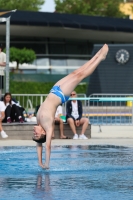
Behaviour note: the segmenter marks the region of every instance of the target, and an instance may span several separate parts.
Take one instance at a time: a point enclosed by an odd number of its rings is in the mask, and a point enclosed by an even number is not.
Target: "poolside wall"
[[[37,124],[33,123],[22,123],[24,124],[16,123],[6,124],[8,123],[4,124],[3,123],[3,128],[4,130],[8,135],[9,136],[8,139],[13,140],[31,140],[33,135],[33,127]],[[73,134],[68,124],[64,124],[64,135],[65,135],[71,138],[73,137]],[[59,125],[55,125],[55,129],[54,133],[55,135],[55,139],[59,139],[60,138]],[[91,125],[89,125],[87,129],[86,133],[85,133],[88,138],[91,138]],[[81,127],[78,127],[77,129],[77,133],[80,134],[81,132]],[[2,139],[0,136],[0,140]]]

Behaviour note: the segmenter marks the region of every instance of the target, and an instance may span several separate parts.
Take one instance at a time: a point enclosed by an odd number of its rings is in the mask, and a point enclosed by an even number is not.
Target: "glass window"
[[[37,74],[50,74],[50,73],[49,69],[37,69]]]
[[[37,66],[49,66],[49,58],[38,58],[33,62],[36,62]]]
[[[33,49],[34,50],[36,54],[46,54],[46,45],[45,44],[35,43],[27,43],[29,42],[25,43],[26,42],[21,43],[17,42],[19,43],[11,43],[11,45],[9,46],[18,48],[23,49],[21,48]]]
[[[22,73],[25,74],[36,74],[36,72],[38,71],[34,70],[30,69],[32,70],[22,70]]]
[[[67,69],[67,74],[68,74],[72,73],[75,69]]]
[[[67,74],[67,69],[65,68],[66,69],[60,68],[56,68],[58,69],[53,69],[51,70],[51,74]]]
[[[50,59],[50,65],[53,66],[67,66],[67,62],[66,59]]]
[[[64,42],[64,39],[62,38],[49,38],[48,41],[51,42],[59,42],[57,43],[61,42]]]
[[[65,54],[65,48],[64,44],[49,44],[49,54]]]
[[[67,66],[81,66],[87,62],[89,60],[85,59],[67,59]]]
[[[21,40],[21,42],[24,41],[22,42],[29,41],[33,41],[31,42],[35,41],[39,41],[37,42],[43,41],[44,42],[45,41],[46,43],[47,39],[48,38],[40,37],[36,37],[28,36],[30,37],[26,36],[12,36],[11,34],[11,42],[14,41],[18,42],[18,44]]]
[[[88,54],[88,48],[86,43],[72,44],[73,43],[69,44],[66,44],[66,54],[70,55],[68,54],[72,55],[70,54],[80,55],[84,55]]]

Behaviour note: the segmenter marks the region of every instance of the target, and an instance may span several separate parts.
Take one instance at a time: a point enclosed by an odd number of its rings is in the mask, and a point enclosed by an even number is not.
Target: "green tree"
[[[44,4],[45,0],[0,0],[0,9],[6,10],[4,9],[11,10],[15,9],[20,10],[35,11],[39,11],[42,5]]]
[[[16,61],[17,65],[16,67],[18,71],[19,65],[20,64],[27,63],[31,63],[36,59],[36,55],[34,51],[30,49],[25,49],[27,48],[20,49],[13,47],[11,47],[10,50],[10,62]]]
[[[122,4],[123,2],[123,0],[54,0],[56,5],[56,12],[62,13],[79,14],[95,16],[100,16],[117,17],[126,17],[126,15],[120,11],[119,7],[121,2]]]

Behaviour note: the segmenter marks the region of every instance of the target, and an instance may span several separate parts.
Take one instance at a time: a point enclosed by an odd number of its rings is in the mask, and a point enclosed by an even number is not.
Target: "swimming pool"
[[[105,200],[103,199],[112,200],[129,200],[133,199],[133,149],[120,146],[107,145],[103,146],[93,145],[95,146],[64,146],[62,147],[58,146],[52,147],[52,150],[50,166],[50,170],[45,171],[38,167],[36,151],[35,147],[0,147],[0,200],[33,200],[37,199],[54,200]]]
[[[132,117],[128,116],[96,116],[92,117],[89,117],[89,119],[91,123],[91,124],[95,124],[96,126],[96,124],[101,125],[99,124],[103,125],[110,124],[110,125],[114,124],[112,125],[116,124],[118,125],[122,124],[126,125],[127,124],[131,125],[132,123]]]

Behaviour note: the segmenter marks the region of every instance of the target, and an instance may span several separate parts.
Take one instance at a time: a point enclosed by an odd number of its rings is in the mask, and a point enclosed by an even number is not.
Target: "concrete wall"
[[[24,124],[13,123],[9,124],[5,123],[4,125],[3,123],[3,128],[6,133],[7,133],[9,137],[8,136],[7,141],[8,139],[13,140],[32,140],[33,132],[33,127],[37,124],[33,123],[22,123]],[[64,135],[69,136],[67,137],[73,138],[73,134],[68,124],[64,124]],[[59,139],[60,138],[59,125],[55,125],[55,139]],[[85,133],[88,138],[91,138],[91,125],[89,125],[87,130],[86,133]],[[77,133],[80,134],[81,132],[81,127],[78,127],[77,129]],[[2,140],[1,136],[0,139],[1,140]]]

